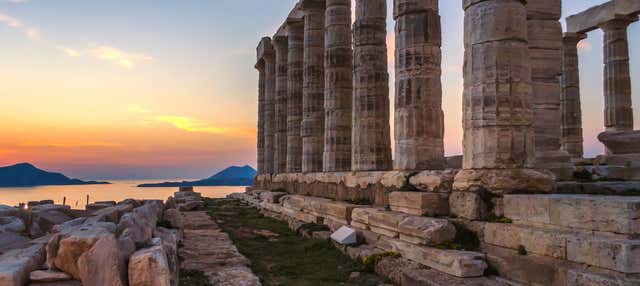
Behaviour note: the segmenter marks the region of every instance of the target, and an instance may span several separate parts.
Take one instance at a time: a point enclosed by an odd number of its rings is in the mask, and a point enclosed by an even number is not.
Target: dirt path
[[[248,259],[241,255],[227,234],[222,231],[206,212],[202,211],[195,211],[193,212],[183,212],[184,230],[184,234],[183,245],[179,252],[182,261],[181,268],[184,272],[191,273],[203,273],[211,285],[222,286],[254,286],[261,285],[258,278],[253,273],[249,267],[250,263]],[[202,281],[198,282],[188,281],[195,278],[184,275],[185,281],[182,285],[204,285]]]
[[[283,285],[308,286],[352,285],[372,286],[384,285],[383,280],[374,274],[362,272],[362,266],[355,262],[335,248],[326,240],[304,238],[289,230],[288,223],[263,216],[255,209],[238,200],[220,199],[210,199],[206,201],[209,212],[224,231],[228,233],[242,254],[251,260],[252,270],[260,277],[263,284],[267,286]]]

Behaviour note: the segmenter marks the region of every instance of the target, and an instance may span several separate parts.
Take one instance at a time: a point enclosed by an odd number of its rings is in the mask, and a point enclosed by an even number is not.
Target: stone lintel
[[[580,13],[567,17],[566,21],[567,25],[567,32],[576,33],[574,32],[585,33],[599,28],[600,25],[606,22],[616,19],[628,17],[634,17],[640,14],[640,1],[634,0],[612,0],[612,1],[590,8]]]

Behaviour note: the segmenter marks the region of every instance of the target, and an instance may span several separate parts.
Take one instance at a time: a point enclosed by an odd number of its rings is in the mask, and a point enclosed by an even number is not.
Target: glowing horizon
[[[194,178],[207,176],[230,165],[256,165],[257,73],[254,69],[256,44],[262,36],[273,34],[297,0],[283,0],[266,3],[262,0],[184,2],[175,0],[142,0],[123,4],[116,1],[28,0],[0,0],[0,35],[3,39],[3,51],[0,55],[0,72],[3,82],[0,86],[0,166],[28,162],[45,169],[62,172],[70,176],[85,179],[146,178]],[[462,10],[459,1],[441,1],[443,36],[443,108],[445,112],[445,145],[447,156],[462,153],[461,103],[462,93]],[[580,46],[583,121],[586,156],[602,154],[602,147],[595,137],[603,130],[602,65],[602,34],[595,30]],[[640,23],[629,26],[632,82],[640,82],[640,48]],[[589,0],[576,3],[565,2],[564,17],[605,1]],[[391,100],[393,95],[393,21],[389,15],[388,33]],[[633,84],[634,100],[640,91],[639,85]]]

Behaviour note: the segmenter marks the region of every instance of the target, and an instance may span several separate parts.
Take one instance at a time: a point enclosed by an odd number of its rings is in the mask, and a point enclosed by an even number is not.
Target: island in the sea
[[[208,178],[200,180],[194,181],[171,182],[155,183],[150,183],[138,185],[138,187],[167,187],[190,186],[248,186],[253,184],[254,177],[256,176],[256,170],[250,166],[247,165],[242,167],[236,166],[229,167]]]
[[[53,185],[82,185],[105,184],[111,184],[108,182],[88,181],[84,181],[77,179],[70,178],[60,173],[49,172],[44,170],[39,169],[30,163],[21,163],[15,165],[0,167],[0,187],[27,187]]]

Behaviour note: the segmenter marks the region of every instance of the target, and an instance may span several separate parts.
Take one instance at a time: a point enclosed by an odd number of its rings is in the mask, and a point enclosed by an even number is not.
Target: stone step
[[[504,195],[504,215],[519,224],[528,225],[549,225],[593,231],[610,232],[622,234],[640,234],[640,196],[605,196],[583,195],[563,195],[556,194],[552,195]]]
[[[563,194],[584,194],[622,196],[640,196],[640,181],[604,181],[600,182],[558,182],[556,193]]]
[[[402,255],[402,257],[453,276],[465,278],[470,277],[482,277],[487,267],[485,260],[485,255],[481,253],[466,251],[444,250],[426,246],[421,246],[396,239],[385,237],[381,237],[376,246],[386,251],[393,251]]]
[[[423,215],[432,216],[444,216],[449,215],[449,193],[419,192],[392,192],[389,196],[389,202],[391,210],[419,216]]]
[[[611,236],[595,235],[591,233],[570,231],[562,231],[522,225],[491,223],[487,223],[484,229],[484,243],[516,250],[522,247],[529,253],[580,263],[625,273],[640,273],[640,240],[634,240]]]
[[[455,277],[433,269],[418,269],[416,270],[402,272],[402,286],[514,286],[516,284],[505,281],[505,280],[494,277],[461,278]]]

